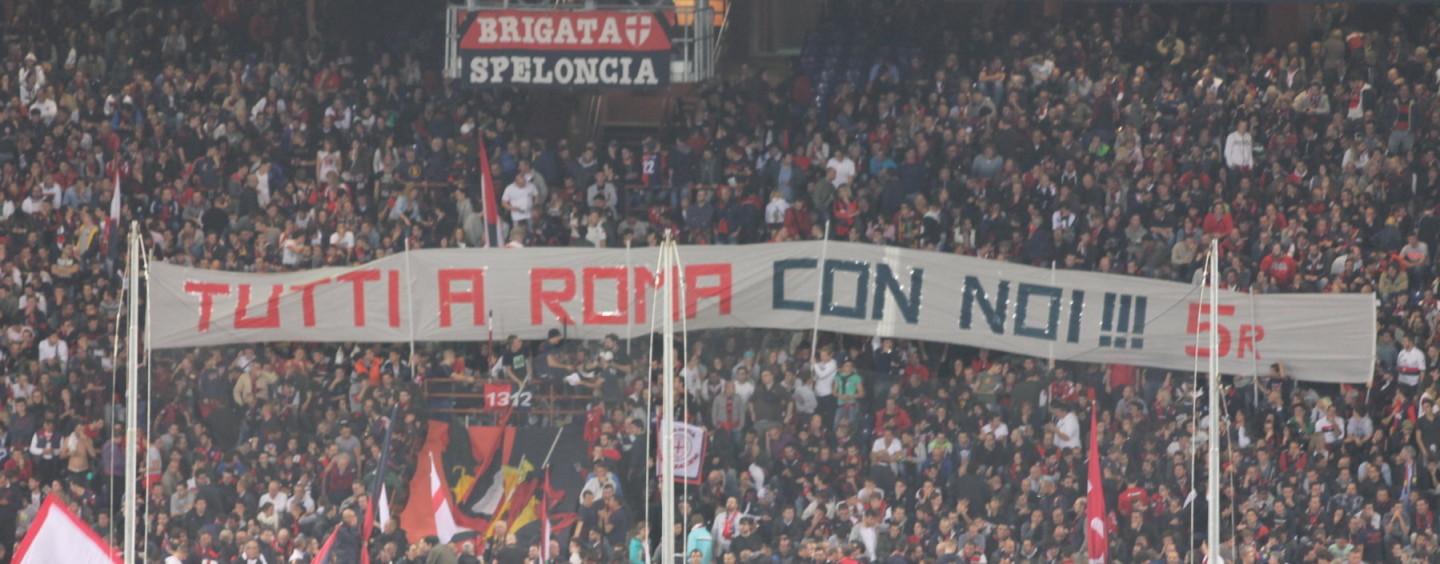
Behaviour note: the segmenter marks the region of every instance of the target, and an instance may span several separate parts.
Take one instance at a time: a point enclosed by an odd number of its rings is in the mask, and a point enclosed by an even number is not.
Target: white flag
[[[377,502],[377,516],[382,528],[391,518],[390,507],[385,484],[382,483]]]
[[[700,484],[706,446],[706,431],[704,427],[677,421],[674,424],[674,453],[673,464],[676,481],[694,484]],[[662,466],[669,458],[662,448],[657,448],[656,452],[659,460],[656,466],[657,476],[662,475]]]
[[[434,514],[436,529],[436,534],[441,543],[448,543],[457,534],[468,530],[456,525],[450,505],[448,493],[440,476],[432,453],[431,455],[430,476],[432,509]]]
[[[47,564],[63,562],[69,564],[120,564],[121,558],[89,527],[66,508],[58,496],[51,495],[46,498],[31,524],[27,533],[16,549],[14,562],[21,564]]]

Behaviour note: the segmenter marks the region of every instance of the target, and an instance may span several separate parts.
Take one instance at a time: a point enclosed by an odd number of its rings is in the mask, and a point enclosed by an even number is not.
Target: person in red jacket
[[[1272,247],[1272,252],[1263,259],[1260,266],[1261,270],[1267,273],[1274,281],[1276,286],[1282,288],[1289,287],[1295,278],[1297,271],[1297,263],[1294,258],[1283,252],[1282,246],[1277,243]]]
[[[811,235],[814,224],[814,215],[807,208],[805,199],[796,199],[790,208],[784,213],[784,227],[790,239],[802,239]]]
[[[913,421],[906,410],[900,407],[894,398],[887,398],[886,403],[886,407],[877,413],[875,427],[877,435],[888,427],[894,428],[897,434],[904,432],[913,426]]]
[[[1232,216],[1226,210],[1224,204],[1218,203],[1214,205],[1211,213],[1207,214],[1204,218],[1202,228],[1205,233],[1216,236],[1226,236],[1234,229],[1234,222]]]

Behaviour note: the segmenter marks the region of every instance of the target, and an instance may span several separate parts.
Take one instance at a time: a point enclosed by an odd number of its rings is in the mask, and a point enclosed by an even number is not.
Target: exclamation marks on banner
[[[1099,346],[1121,349],[1143,349],[1144,343],[1143,337],[1146,317],[1147,297],[1106,292],[1104,296]]]

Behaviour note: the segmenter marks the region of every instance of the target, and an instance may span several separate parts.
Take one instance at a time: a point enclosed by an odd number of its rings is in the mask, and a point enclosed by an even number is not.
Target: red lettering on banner
[[[720,314],[725,315],[731,314],[732,300],[732,288],[731,265],[726,263],[691,265],[685,267],[686,295],[686,318],[694,318],[697,314],[697,305],[699,300],[703,298],[718,298],[720,302]],[[719,279],[717,285],[711,286],[700,286],[698,282],[701,277],[714,277]]]
[[[1264,338],[1265,332],[1263,326],[1245,324],[1240,326],[1238,351],[1237,356],[1240,358],[1245,358],[1248,351],[1253,354],[1254,358],[1258,360],[1261,358],[1256,344]]]
[[[627,324],[629,307],[628,292],[628,277],[624,267],[591,267],[583,269],[583,308],[582,318],[585,324]],[[595,312],[595,282],[601,279],[611,279],[616,281],[616,311],[608,312]]]
[[[575,323],[573,319],[561,304],[573,300],[576,292],[574,271],[566,268],[536,268],[531,270],[531,325],[540,325],[545,323],[541,307],[548,308],[553,315],[564,324],[569,325]],[[560,290],[545,290],[545,283],[549,280],[557,280],[563,282]]]
[[[400,325],[400,301],[399,297],[400,289],[400,274],[398,270],[388,270],[388,302],[389,326],[397,329]]]
[[[1212,323],[1210,319],[1217,317],[1229,317],[1235,314],[1235,305],[1219,305],[1217,316],[1211,316],[1211,305],[1192,302],[1189,306],[1189,312],[1186,329],[1188,334],[1209,334]],[[1231,334],[1229,328],[1222,324],[1217,323],[1215,327],[1218,334],[1218,357],[1228,356],[1231,346]],[[1209,346],[1201,347],[1190,345],[1185,348],[1186,355],[1193,357],[1209,357],[1211,353]],[[1207,321],[1200,321],[1202,316],[1206,317]]]
[[[325,278],[300,285],[291,285],[290,290],[301,292],[303,315],[303,322],[305,327],[314,327],[316,324],[316,318],[314,300],[314,290],[317,286],[332,282],[331,278]]]
[[[668,277],[663,273],[655,274],[646,267],[641,266],[634,269],[635,285],[635,323],[646,323],[649,310],[648,299],[651,291],[662,286],[669,280],[673,281],[673,278]],[[680,293],[678,289],[674,292],[672,301],[674,305],[674,319],[678,320],[681,312],[680,303]]]
[[[251,284],[239,284],[238,300],[235,312],[234,325],[236,329],[255,329],[278,328],[280,324],[280,298],[284,290],[284,286],[277,284],[272,286],[270,295],[266,300],[264,317],[251,318],[248,314],[251,295]]]
[[[441,269],[438,273],[440,312],[440,327],[452,327],[452,305],[459,303],[470,303],[472,307],[472,324],[477,327],[485,324],[484,305],[484,269]],[[469,290],[454,290],[452,286],[456,281],[467,281],[471,283]]]
[[[364,270],[358,270],[342,274],[335,277],[337,281],[351,282],[353,289],[353,304],[354,326],[363,328],[366,324],[365,295],[364,284],[367,282],[380,280],[381,276],[379,270],[368,269]]]
[[[229,284],[192,281],[186,281],[183,287],[184,291],[189,294],[198,295],[200,299],[200,308],[197,332],[207,332],[210,327],[215,295],[227,295],[231,292]]]

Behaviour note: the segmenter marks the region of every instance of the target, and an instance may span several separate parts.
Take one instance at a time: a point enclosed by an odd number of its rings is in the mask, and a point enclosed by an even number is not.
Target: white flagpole
[[[625,272],[626,279],[631,279],[633,272],[631,257],[631,251],[632,245],[630,240],[625,242],[626,253],[625,251]],[[627,319],[626,330],[626,354],[628,358],[632,353],[633,333],[634,322]],[[631,312],[632,320],[636,312]],[[634,284],[638,284],[638,279]]]
[[[404,241],[405,263],[405,275],[406,309],[403,313],[408,317],[409,341],[409,359],[413,364],[415,357],[415,311],[413,299],[411,258],[410,237],[406,236]],[[412,379],[416,369],[412,363]]]
[[[661,529],[661,564],[674,564],[676,552],[674,529],[676,516],[675,497],[674,446],[675,382],[675,362],[673,345],[675,305],[675,289],[679,282],[677,273],[671,272],[671,268],[676,262],[677,249],[671,233],[667,231],[658,269],[664,275],[662,292],[663,312],[661,337],[663,372],[662,390],[663,410],[661,422]]]
[[[1220,555],[1221,547],[1220,512],[1221,503],[1220,482],[1220,436],[1221,432],[1219,386],[1220,373],[1219,364],[1219,300],[1218,287],[1219,281],[1218,240],[1212,240],[1211,244],[1208,275],[1209,281],[1210,328],[1209,335],[1209,378],[1208,389],[1209,431],[1207,473],[1207,491],[1209,500],[1207,504],[1207,530],[1208,564],[1224,564]]]
[[[138,412],[139,372],[138,344],[139,332],[140,239],[138,222],[132,222],[129,234],[128,255],[128,310],[126,348],[127,357],[125,453],[124,467],[125,477],[124,516],[120,519],[123,529],[123,544],[122,551],[124,564],[134,564],[137,560],[136,548],[138,460]]]
[[[825,263],[827,259],[830,228],[830,222],[827,220],[823,239],[818,267],[819,278],[817,278],[817,286],[812,327],[812,340],[809,361],[813,365],[816,361],[816,354],[818,346],[818,331],[820,323],[821,304],[823,291]]]

